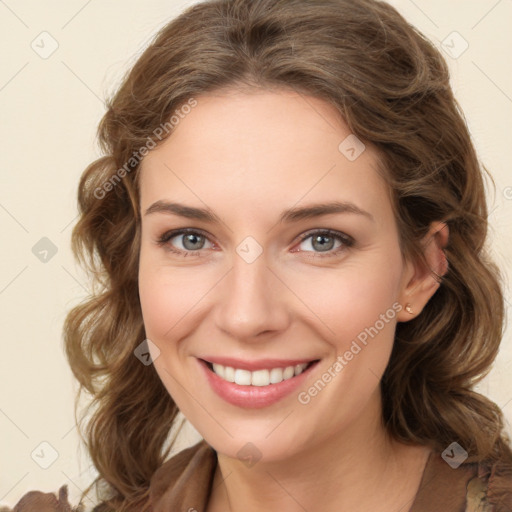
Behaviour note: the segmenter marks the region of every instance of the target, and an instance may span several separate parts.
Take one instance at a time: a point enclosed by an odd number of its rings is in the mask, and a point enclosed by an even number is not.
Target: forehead
[[[378,207],[386,205],[386,186],[377,170],[377,157],[373,148],[357,140],[334,107],[320,99],[290,91],[259,91],[246,92],[228,91],[198,96],[196,106],[183,115],[170,137],[148,154],[141,164],[141,210],[158,200],[168,198],[191,202],[198,206],[201,202],[212,203],[211,207],[221,207],[227,203],[236,204],[249,213],[252,205],[265,206],[269,209],[276,205],[333,200],[348,200]]]
[[[337,150],[339,141],[350,135],[350,130],[337,111],[323,100],[288,90],[269,91],[258,89],[241,92],[230,89],[203,95],[195,99],[196,105],[178,118],[174,116],[176,125],[171,136],[162,146],[181,146],[198,156],[202,154],[201,147],[207,147],[210,152],[209,158],[231,156],[245,156],[249,153],[261,160],[267,157],[274,158],[287,152],[286,157],[290,159],[301,154],[314,155],[326,150],[330,144],[331,149]],[[245,165],[251,165],[248,160]],[[152,155],[159,151],[155,150]]]

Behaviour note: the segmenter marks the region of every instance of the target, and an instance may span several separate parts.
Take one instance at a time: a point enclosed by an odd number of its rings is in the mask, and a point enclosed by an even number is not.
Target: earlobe
[[[444,250],[448,243],[449,239],[449,229],[446,223],[437,221],[431,224],[429,231],[422,241],[422,247],[426,265],[421,262],[411,263],[409,269],[409,277],[404,286],[401,296],[401,302],[403,309],[397,317],[398,322],[403,322],[411,320],[418,316],[441,284],[443,276],[448,272],[448,262]]]

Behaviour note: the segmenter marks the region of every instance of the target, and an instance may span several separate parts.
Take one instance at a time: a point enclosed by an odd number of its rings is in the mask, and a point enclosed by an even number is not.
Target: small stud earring
[[[407,303],[405,307],[405,309],[409,314],[413,314],[413,310],[411,304],[409,303]]]

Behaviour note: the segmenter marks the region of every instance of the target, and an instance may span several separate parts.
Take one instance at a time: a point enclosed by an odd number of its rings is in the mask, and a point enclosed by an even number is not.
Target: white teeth
[[[217,363],[213,363],[213,371],[220,377],[229,382],[234,382],[239,385],[266,386],[272,384],[276,384],[284,380],[289,379],[302,373],[309,363],[298,364],[294,366],[290,366],[283,368],[274,368],[270,370],[264,369],[251,372],[243,369],[236,369],[230,366],[225,367]]]
[[[223,378],[229,382],[235,382],[235,372],[234,368],[230,367],[224,367],[224,374]]]
[[[291,366],[287,367],[286,367],[283,372],[283,380],[286,380],[293,377],[294,375],[295,367]]]
[[[264,370],[260,370],[252,372],[251,380],[251,384],[255,386],[265,386],[270,384],[270,375],[269,370],[263,369]]]
[[[251,372],[246,370],[240,369],[235,369],[235,378],[234,382],[237,384],[242,385],[250,385],[251,383]]]
[[[283,370],[280,368],[275,368],[271,370],[270,371],[270,376],[269,374],[270,383],[272,383],[272,384],[281,382],[283,379]]]
[[[222,376],[220,377],[225,378],[225,367],[224,367],[221,365],[214,363],[213,364],[213,369],[217,375]]]

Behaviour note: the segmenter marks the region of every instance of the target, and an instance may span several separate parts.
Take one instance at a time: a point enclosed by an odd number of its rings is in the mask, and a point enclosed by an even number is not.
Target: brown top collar
[[[211,491],[217,462],[216,452],[203,440],[195,445],[180,452],[162,465],[154,474],[150,486],[151,500],[154,512],[184,511],[205,512]],[[479,474],[479,464],[464,464],[453,470],[438,454],[431,452],[426,464],[417,494],[407,512],[446,512],[472,510],[485,512],[485,503],[480,503],[480,499],[485,497],[485,475]],[[467,500],[468,490],[470,495]]]

